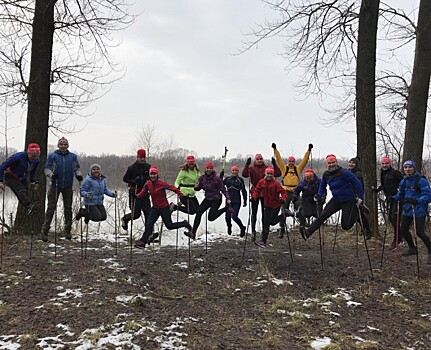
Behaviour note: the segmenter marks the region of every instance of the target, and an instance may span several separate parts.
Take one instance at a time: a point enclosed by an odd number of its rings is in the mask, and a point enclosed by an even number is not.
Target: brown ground
[[[211,243],[206,251],[205,244],[192,245],[190,259],[188,247],[176,251],[174,247],[155,246],[143,251],[134,249],[132,262],[126,240],[122,237],[117,256],[112,242],[89,240],[86,258],[82,258],[79,239],[59,242],[57,258],[65,264],[49,264],[48,260],[53,257],[54,248],[37,240],[33,244],[33,257],[29,260],[29,241],[20,237],[6,237],[0,274],[0,349],[13,349],[12,344],[19,342],[21,349],[310,349],[316,338],[330,337],[332,343],[325,349],[431,349],[431,266],[426,265],[426,258],[420,242],[420,278],[418,282],[416,257],[398,257],[389,251],[384,254],[383,268],[379,269],[380,253],[374,255],[374,242],[368,241],[373,270],[372,278],[363,241],[357,246],[355,233],[338,233],[335,250],[333,233],[325,233],[323,270],[321,266],[318,233],[305,243],[295,231],[291,237],[294,255],[292,263],[286,238],[280,239],[271,234],[268,249],[261,249],[248,242],[243,260],[243,240],[233,239]]]

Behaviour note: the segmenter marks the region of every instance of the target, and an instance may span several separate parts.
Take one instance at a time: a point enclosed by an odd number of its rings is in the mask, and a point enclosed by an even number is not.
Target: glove
[[[313,147],[313,144],[310,143],[308,146],[308,150],[311,151]]]
[[[35,182],[31,182],[30,185],[30,189],[36,191],[38,188],[38,183],[36,180]]]
[[[249,157],[248,159],[247,157],[246,165],[250,165],[251,163],[251,157]]]
[[[274,143],[272,143],[271,146],[275,151],[276,148],[276,144]]]
[[[361,206],[363,202],[363,200],[358,197],[356,197],[355,200],[355,202],[357,206]]]
[[[78,182],[82,182],[83,180],[83,176],[81,175],[77,175],[76,178],[78,181]]]
[[[410,203],[414,205],[418,203],[417,199],[415,198],[410,197],[406,197],[403,199],[403,203]]]
[[[245,201],[244,200],[243,207],[246,207],[247,206],[247,202]]]
[[[222,180],[224,177],[224,170],[222,170],[219,175],[219,176]]]
[[[295,194],[292,198],[292,203],[296,203],[298,199],[298,196],[296,195]]]
[[[114,195],[113,198],[115,198],[119,195],[117,195],[117,191],[114,191]]]
[[[88,199],[90,199],[92,195],[90,192],[87,192],[86,197]]]
[[[322,202],[322,198],[320,196],[316,195],[314,195],[313,200],[318,203],[321,202]]]
[[[276,161],[274,157],[271,158],[271,162],[274,168],[275,166],[276,168]]]
[[[279,199],[279,200],[282,205],[285,204],[286,201],[282,198]]]
[[[57,180],[58,176],[56,174],[52,174],[51,176],[51,180],[53,181]]]

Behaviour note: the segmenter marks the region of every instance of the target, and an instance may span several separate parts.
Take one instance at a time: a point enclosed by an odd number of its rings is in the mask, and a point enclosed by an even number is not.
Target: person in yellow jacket
[[[308,162],[313,146],[311,143],[308,145],[308,149],[305,153],[301,161],[298,165],[295,165],[296,159],[292,156],[287,157],[287,164],[284,163],[279,151],[278,151],[275,143],[272,143],[271,147],[273,148],[274,152],[274,156],[276,160],[277,165],[280,169],[282,178],[281,182],[284,188],[287,192],[287,197],[286,201],[283,206],[283,210],[287,211],[289,209],[292,199],[294,191],[300,180],[300,176],[303,170],[306,166]],[[282,238],[285,232],[285,223],[283,219],[283,222],[280,222],[280,228],[279,237]],[[298,206],[300,204],[296,203],[294,205]]]

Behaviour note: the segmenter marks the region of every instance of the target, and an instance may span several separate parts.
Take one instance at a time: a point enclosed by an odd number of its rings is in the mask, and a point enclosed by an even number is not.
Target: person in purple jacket
[[[32,201],[29,197],[28,192],[29,187],[36,191],[38,185],[36,178],[36,173],[40,160],[40,146],[35,143],[30,143],[28,146],[26,151],[16,153],[0,164],[0,193],[7,185],[17,197],[19,201],[27,210],[28,215],[33,215],[40,203],[36,200]]]
[[[332,193],[332,197],[319,216],[313,222],[309,228],[300,227],[300,231],[303,239],[306,240],[333,214],[340,210],[342,211],[341,220],[341,227],[345,230],[351,229],[358,219],[358,211],[363,202],[363,188],[358,178],[352,173],[344,169],[338,165],[335,155],[331,154],[326,157],[327,170],[323,173],[317,196],[315,198],[316,202],[323,202],[326,195],[326,189],[328,185]]]
[[[231,201],[227,190],[223,182],[219,176],[217,176],[212,162],[205,162],[205,173],[200,176],[194,187],[196,191],[203,189],[205,193],[205,197],[199,206],[196,213],[193,225],[192,231],[186,232],[184,234],[192,239],[196,239],[196,233],[201,221],[202,216],[206,210],[210,209],[208,215],[208,220],[213,221],[215,220],[229,209]],[[220,208],[222,201],[222,193],[226,199],[226,207]]]
[[[304,173],[304,177],[299,183],[296,187],[293,193],[292,202],[295,204],[299,199],[300,203],[299,209],[296,216],[299,220],[301,228],[306,226],[306,219],[313,217],[317,218],[322,211],[323,204],[321,202],[317,203],[314,200],[314,196],[317,195],[321,180],[314,172],[312,169],[306,169]],[[299,197],[302,192],[302,196],[300,199]]]

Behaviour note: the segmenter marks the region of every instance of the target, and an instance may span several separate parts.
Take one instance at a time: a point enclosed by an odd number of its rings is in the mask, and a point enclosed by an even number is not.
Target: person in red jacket
[[[159,178],[159,169],[155,166],[151,166],[149,170],[149,175],[150,179],[145,183],[141,191],[137,195],[138,199],[144,197],[148,192],[152,200],[152,207],[149,214],[148,219],[145,224],[145,230],[141,238],[135,242],[135,247],[144,249],[152,232],[153,226],[159,217],[161,216],[166,228],[170,230],[182,228],[187,228],[190,232],[192,228],[190,224],[185,220],[181,222],[177,222],[173,223],[171,217],[171,213],[168,201],[166,195],[166,190],[174,191],[181,199],[183,195],[178,188],[160,179]]]
[[[266,248],[266,244],[269,233],[270,226],[278,224],[282,220],[284,220],[284,216],[279,214],[282,204],[286,202],[287,196],[287,192],[283,187],[274,177],[274,169],[271,165],[265,168],[265,177],[258,182],[252,195],[254,200],[258,200],[258,198],[263,198],[264,205],[262,237],[260,241],[254,241],[255,244],[262,248]]]
[[[262,197],[257,197],[254,199],[253,193],[257,184],[260,180],[264,178],[265,174],[265,168],[267,167],[261,154],[256,154],[254,163],[251,166],[251,157],[248,158],[242,172],[242,177],[246,178],[250,178],[249,183],[251,183],[250,195],[251,203],[251,216],[252,238],[254,242],[256,239],[256,225],[259,202],[261,203],[262,221],[263,223],[263,217],[264,205]],[[271,161],[274,169],[274,177],[278,177],[281,176],[281,172],[273,157]]]

